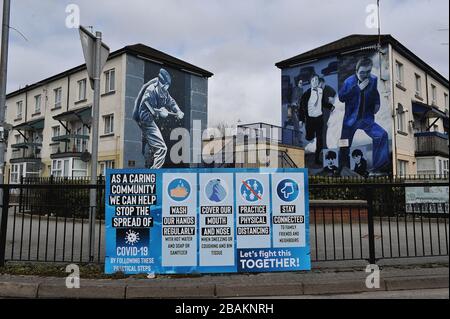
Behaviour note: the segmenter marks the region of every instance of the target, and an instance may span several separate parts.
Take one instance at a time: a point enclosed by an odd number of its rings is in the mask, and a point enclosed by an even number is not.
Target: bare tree
[[[220,121],[213,127],[219,130],[221,132],[222,136],[225,136],[226,132],[226,128],[227,129],[234,127],[227,122],[225,121]]]

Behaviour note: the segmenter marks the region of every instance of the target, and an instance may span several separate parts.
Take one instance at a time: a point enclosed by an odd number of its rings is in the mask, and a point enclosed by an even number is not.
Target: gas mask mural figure
[[[168,149],[160,130],[155,121],[160,118],[165,119],[170,115],[175,117],[180,120],[184,118],[184,114],[181,110],[176,101],[173,99],[168,91],[172,82],[171,75],[165,69],[161,69],[157,78],[152,79],[142,87],[135,102],[133,114],[133,118],[139,126],[142,132],[142,153],[145,159],[145,168],[158,169],[164,165]]]

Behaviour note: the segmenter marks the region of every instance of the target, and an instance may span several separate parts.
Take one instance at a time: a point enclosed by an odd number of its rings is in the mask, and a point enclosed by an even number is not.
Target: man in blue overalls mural
[[[382,127],[375,122],[375,114],[379,111],[381,103],[378,88],[378,78],[372,74],[373,62],[371,59],[366,57],[359,60],[356,66],[356,73],[345,80],[343,86],[339,92],[339,98],[341,102],[345,103],[345,112],[341,137],[342,148],[340,157],[343,165],[349,168],[349,150],[352,145],[354,136],[357,130],[362,130],[373,140],[373,172],[384,172],[390,164],[389,153],[388,134]]]
[[[142,153],[145,159],[145,168],[159,169],[164,165],[167,152],[167,147],[160,130],[154,121],[160,118],[166,118],[170,115],[175,115],[179,120],[183,119],[184,114],[180,109],[176,101],[170,95],[168,91],[172,80],[170,75],[165,69],[161,69],[157,78],[154,78],[143,86],[136,100],[133,114],[133,118],[138,124],[142,132]]]

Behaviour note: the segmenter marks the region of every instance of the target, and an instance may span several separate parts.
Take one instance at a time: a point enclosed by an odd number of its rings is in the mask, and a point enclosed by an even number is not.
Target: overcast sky
[[[223,120],[233,125],[239,119],[243,122],[265,122],[279,125],[281,121],[281,71],[273,65],[277,62],[354,33],[373,34],[377,31],[366,27],[366,5],[377,2],[373,0],[168,0],[161,1],[151,0],[12,0],[11,26],[23,33],[27,40],[15,31],[11,32],[9,63],[8,93],[19,88],[83,63],[83,59],[77,30],[65,28],[66,6],[71,3],[79,5],[81,12],[81,24],[90,25],[103,32],[105,42],[114,50],[130,44],[143,43],[215,73],[209,82],[209,126]],[[449,73],[449,46],[441,44],[448,42],[448,31],[438,31],[448,28],[449,0],[382,0],[382,32],[391,34],[447,78]]]

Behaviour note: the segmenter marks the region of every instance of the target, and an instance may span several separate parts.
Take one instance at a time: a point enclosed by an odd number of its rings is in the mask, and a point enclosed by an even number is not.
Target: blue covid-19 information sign
[[[171,169],[167,170],[108,170],[106,184],[106,253],[105,272],[109,274],[119,272],[130,274],[147,273],[168,274],[264,272],[310,270],[309,214],[307,170],[300,169]]]

